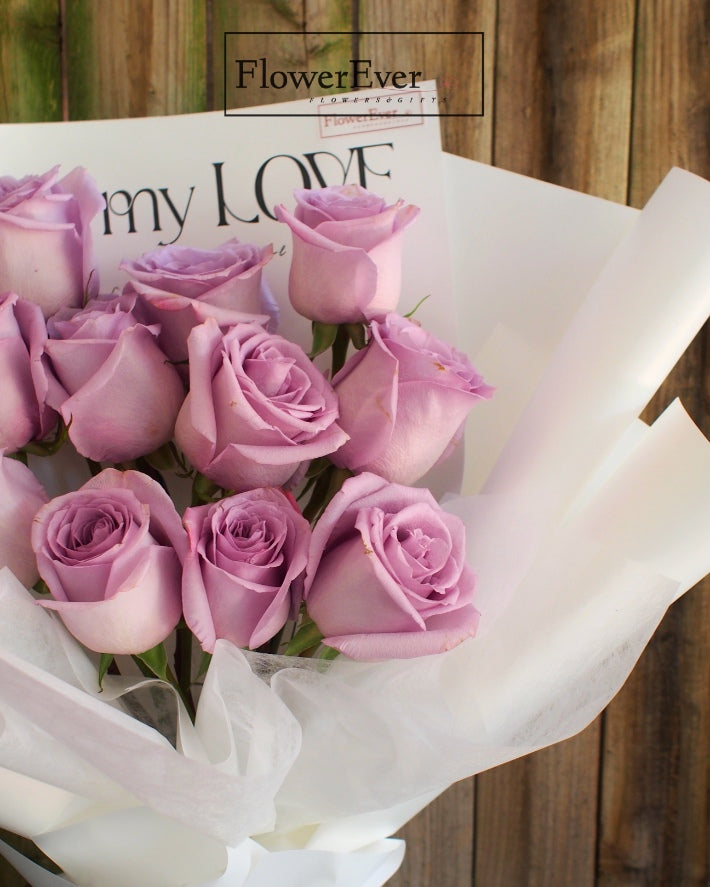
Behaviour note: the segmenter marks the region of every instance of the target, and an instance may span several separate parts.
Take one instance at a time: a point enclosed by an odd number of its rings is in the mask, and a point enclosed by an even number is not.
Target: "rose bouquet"
[[[399,314],[399,248],[417,210],[389,205],[356,187],[297,193],[295,211],[276,213],[293,230],[292,303],[313,321],[314,343],[310,357],[274,329],[276,313],[266,282],[270,249],[229,243],[218,251],[170,248],[126,262],[122,293],[99,296],[99,274],[82,271],[81,287],[67,285],[45,320],[21,288],[27,269],[8,273],[13,292],[2,299],[5,377],[9,380],[1,469],[5,489],[0,554],[0,825],[32,839],[65,872],[65,877],[5,851],[33,884],[245,885],[320,883],[377,886],[397,869],[402,844],[386,838],[451,782],[581,730],[614,695],[669,603],[708,571],[708,445],[677,406],[648,428],[636,416],[708,314],[710,267],[700,233],[710,217],[707,183],[677,172],[670,177],[638,219],[625,219],[609,232],[608,217],[599,216],[598,235],[605,246],[587,263],[587,276],[557,314],[559,336],[536,335],[502,284],[475,319],[482,358],[501,373],[491,372],[499,391],[471,425],[462,495],[446,495],[440,504],[427,488],[427,471],[462,447],[465,415],[493,391],[462,353]],[[22,228],[39,211],[23,209],[26,199],[53,202],[61,193],[48,177],[3,185],[2,224]],[[489,182],[502,201],[536,200],[529,184],[511,178]],[[511,225],[503,246],[522,252],[531,233]],[[553,215],[544,236],[561,231],[563,214]],[[38,572],[50,595],[28,592]],[[584,278],[584,263],[570,253],[569,266]],[[12,250],[13,262],[34,251]]]

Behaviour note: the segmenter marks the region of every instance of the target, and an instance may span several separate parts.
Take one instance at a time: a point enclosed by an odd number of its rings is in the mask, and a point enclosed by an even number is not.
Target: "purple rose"
[[[32,530],[32,545],[37,557],[38,570],[55,600],[39,602],[45,607],[57,611],[70,632],[90,650],[121,655],[142,653],[163,641],[175,627],[181,615],[181,563],[187,548],[186,534],[171,499],[155,481],[140,472],[106,469],[79,489],[54,499],[40,509],[35,518]]]
[[[416,657],[446,651],[475,634],[479,616],[473,604],[475,577],[465,558],[465,527],[460,519],[441,510],[429,491],[392,484],[375,475],[367,473],[348,478],[314,527],[304,594],[308,612],[324,636],[324,643],[355,659],[366,660]]]
[[[223,335],[214,319],[210,319],[192,330],[188,341],[190,380],[190,390],[176,422],[175,439],[192,464],[201,472],[224,488],[239,491],[262,486],[281,486],[293,475],[301,462],[331,453],[345,442],[347,436],[336,423],[338,416],[337,399],[330,385],[297,345],[254,324],[239,324]]]
[[[132,277],[125,290],[139,294],[147,321],[161,324],[160,345],[172,361],[184,361],[187,357],[187,338],[192,328],[210,317],[215,318],[222,329],[226,330],[238,322],[254,322],[265,324],[277,318],[278,310],[262,275],[262,269],[273,257],[273,246],[259,247],[233,239],[214,249],[198,249],[179,246],[166,246],[145,254],[136,261],[123,261],[120,267]]]
[[[372,471],[393,482],[413,484],[444,456],[449,454],[460,437],[467,414],[475,403],[491,397],[494,389],[484,383],[466,356],[427,333],[417,324],[391,313],[382,322],[372,322],[370,343],[364,349],[355,353],[333,380],[340,407],[340,423],[351,439],[332,456],[333,463],[354,471]]]
[[[0,177],[0,292],[11,290],[40,306],[45,317],[49,317],[64,305],[80,306],[87,286],[91,294],[98,292],[98,279],[95,269],[90,227],[91,220],[104,207],[104,200],[94,180],[81,168],[76,168],[58,182],[58,166],[40,176],[28,176],[20,180],[8,176]]]
[[[38,575],[35,557],[30,542],[30,538],[33,519],[37,511],[47,500],[46,492],[31,470],[17,460],[5,456],[0,449],[0,567],[8,566],[24,586],[30,587],[37,581]]]
[[[23,300],[13,293],[0,295],[0,377],[2,381],[2,394],[0,398],[0,448],[14,452],[32,440],[44,437],[56,423],[56,413],[48,407],[46,401],[49,382],[42,360],[43,351],[47,336],[45,322],[40,308],[36,304]]]
[[[48,322],[51,337],[45,347],[59,384],[50,395],[52,406],[59,410],[69,428],[69,435],[77,450],[83,455],[96,461],[122,462],[148,454],[172,438],[175,420],[185,395],[184,386],[177,372],[156,343],[158,327],[146,327],[137,321],[132,311],[136,296],[132,295],[92,299],[83,310],[64,309]]]
[[[186,621],[206,651],[212,652],[217,638],[225,638],[240,646],[256,649],[275,636],[299,607],[311,533],[309,525],[284,493],[274,488],[261,488],[242,493],[211,504],[186,509],[183,521],[188,533],[189,550],[184,562],[183,585],[183,608]]]
[[[300,190],[293,192],[298,203],[293,215],[283,206],[277,206],[275,211],[278,219],[290,226],[293,237],[293,253],[289,281],[289,297],[295,310],[302,315],[313,320],[334,324],[362,321],[381,316],[395,309],[400,296],[402,239],[404,231],[418,215],[420,208],[400,202],[389,206],[380,198],[357,185],[344,185],[315,190]]]

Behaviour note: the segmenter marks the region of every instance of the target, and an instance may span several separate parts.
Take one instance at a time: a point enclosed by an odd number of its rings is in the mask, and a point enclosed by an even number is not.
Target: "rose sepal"
[[[309,619],[301,625],[287,645],[283,655],[290,656],[298,656],[306,651],[318,647],[323,639],[323,635],[313,621]]]

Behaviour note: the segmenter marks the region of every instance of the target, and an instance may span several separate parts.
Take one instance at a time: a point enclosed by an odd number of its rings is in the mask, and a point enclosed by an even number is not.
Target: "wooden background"
[[[710,6],[706,0],[401,0],[357,0],[0,0],[0,121],[26,121],[157,115],[222,107],[222,32],[236,30],[485,31],[485,117],[442,120],[444,148],[459,154],[640,208],[671,165],[680,165],[710,179]],[[572,740],[456,785],[404,829],[410,847],[403,867],[391,883],[397,887],[698,887],[710,885],[710,586],[694,589],[671,609],[622,692],[589,728]],[[710,435],[708,329],[703,330],[647,412],[650,419],[678,393],[705,433]],[[411,36],[410,48],[430,72],[438,64],[462,90],[475,77],[459,36],[432,44]],[[327,49],[326,61],[346,65],[353,47],[346,37]],[[360,50],[386,50],[388,37],[361,37]],[[269,48],[269,62],[279,63],[283,42],[276,36]],[[14,887],[24,882],[0,866],[0,884]],[[466,109],[475,110],[473,91]]]

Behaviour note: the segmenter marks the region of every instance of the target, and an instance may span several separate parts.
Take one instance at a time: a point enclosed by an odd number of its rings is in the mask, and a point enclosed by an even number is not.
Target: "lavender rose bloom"
[[[69,435],[77,450],[83,455],[96,461],[122,462],[148,454],[172,438],[175,420],[185,395],[184,386],[177,372],[156,343],[157,327],[146,327],[138,322],[133,312],[136,296],[103,297],[90,301],[83,310],[64,309],[48,322],[51,337],[44,346],[58,383],[50,392],[49,401],[62,415],[69,428]]]
[[[166,246],[145,254],[135,261],[123,261],[120,266],[132,278],[124,290],[139,293],[146,321],[161,324],[160,345],[172,361],[187,360],[187,338],[192,328],[210,317],[215,318],[224,331],[238,322],[276,323],[279,311],[262,275],[262,269],[273,257],[273,246],[259,247],[232,239],[213,249],[200,249],[178,246]]]
[[[373,474],[365,473],[348,479],[321,516],[313,531],[304,595],[308,612],[324,635],[324,643],[354,659],[367,660],[416,657],[446,651],[476,633],[479,615],[473,604],[475,576],[465,560],[465,527],[459,518],[442,511],[428,490],[391,484]]]
[[[91,294],[98,292],[98,278],[95,271],[90,228],[91,219],[104,207],[104,200],[94,180],[81,168],[77,168],[58,181],[58,166],[42,175],[26,177],[18,180],[8,176],[0,177],[0,292],[11,290],[40,306],[45,317],[49,317],[64,305],[80,306],[87,286]]]
[[[55,600],[39,602],[45,607],[57,611],[70,632],[90,650],[121,655],[142,653],[163,641],[175,627],[181,615],[181,563],[187,548],[186,534],[171,499],[154,480],[139,472],[106,469],[79,489],[54,499],[40,509],[35,518],[32,530],[32,545],[37,557],[38,570]]]
[[[465,355],[427,333],[417,324],[391,313],[384,320],[371,323],[371,339],[366,348],[355,353],[333,380],[340,406],[340,423],[351,438],[332,458],[335,464],[356,471],[372,471],[393,482],[408,484],[414,483],[451,451],[461,435],[467,414],[477,402],[491,397],[494,389],[486,384]]]
[[[210,319],[192,331],[188,340],[190,379],[190,389],[176,421],[175,439],[193,465],[201,472],[224,488],[237,491],[263,486],[280,486],[290,479],[301,462],[331,453],[345,442],[347,436],[336,423],[338,416],[337,400],[331,386],[297,345],[254,324],[239,324],[223,335],[215,320]]]
[[[188,508],[182,518],[188,533],[189,550],[184,562],[183,583],[183,609],[186,621],[205,651],[212,652],[217,638],[225,638],[237,645],[254,649],[272,639],[299,607],[311,533],[309,525],[284,493],[274,488],[262,488],[242,493],[209,505]]]
[[[294,194],[298,205],[293,215],[282,205],[275,208],[277,218],[289,226],[293,236],[293,253],[289,281],[289,298],[295,310],[309,319],[334,324],[362,321],[381,316],[395,309],[400,296],[401,282],[401,257],[403,233],[419,214],[419,208],[400,201],[392,205],[358,185],[344,185],[315,190],[296,190]]]
[[[0,448],[14,452],[32,440],[44,437],[56,423],[56,413],[48,407],[46,401],[49,382],[42,360],[43,349],[48,335],[40,307],[20,298],[15,293],[0,294],[0,377],[2,381],[2,395],[0,399]]]
[[[47,500],[46,492],[31,470],[17,460],[6,457],[0,449],[0,567],[8,566],[24,586],[30,587],[37,581],[38,575],[35,557],[30,542],[32,522],[37,511]]]

